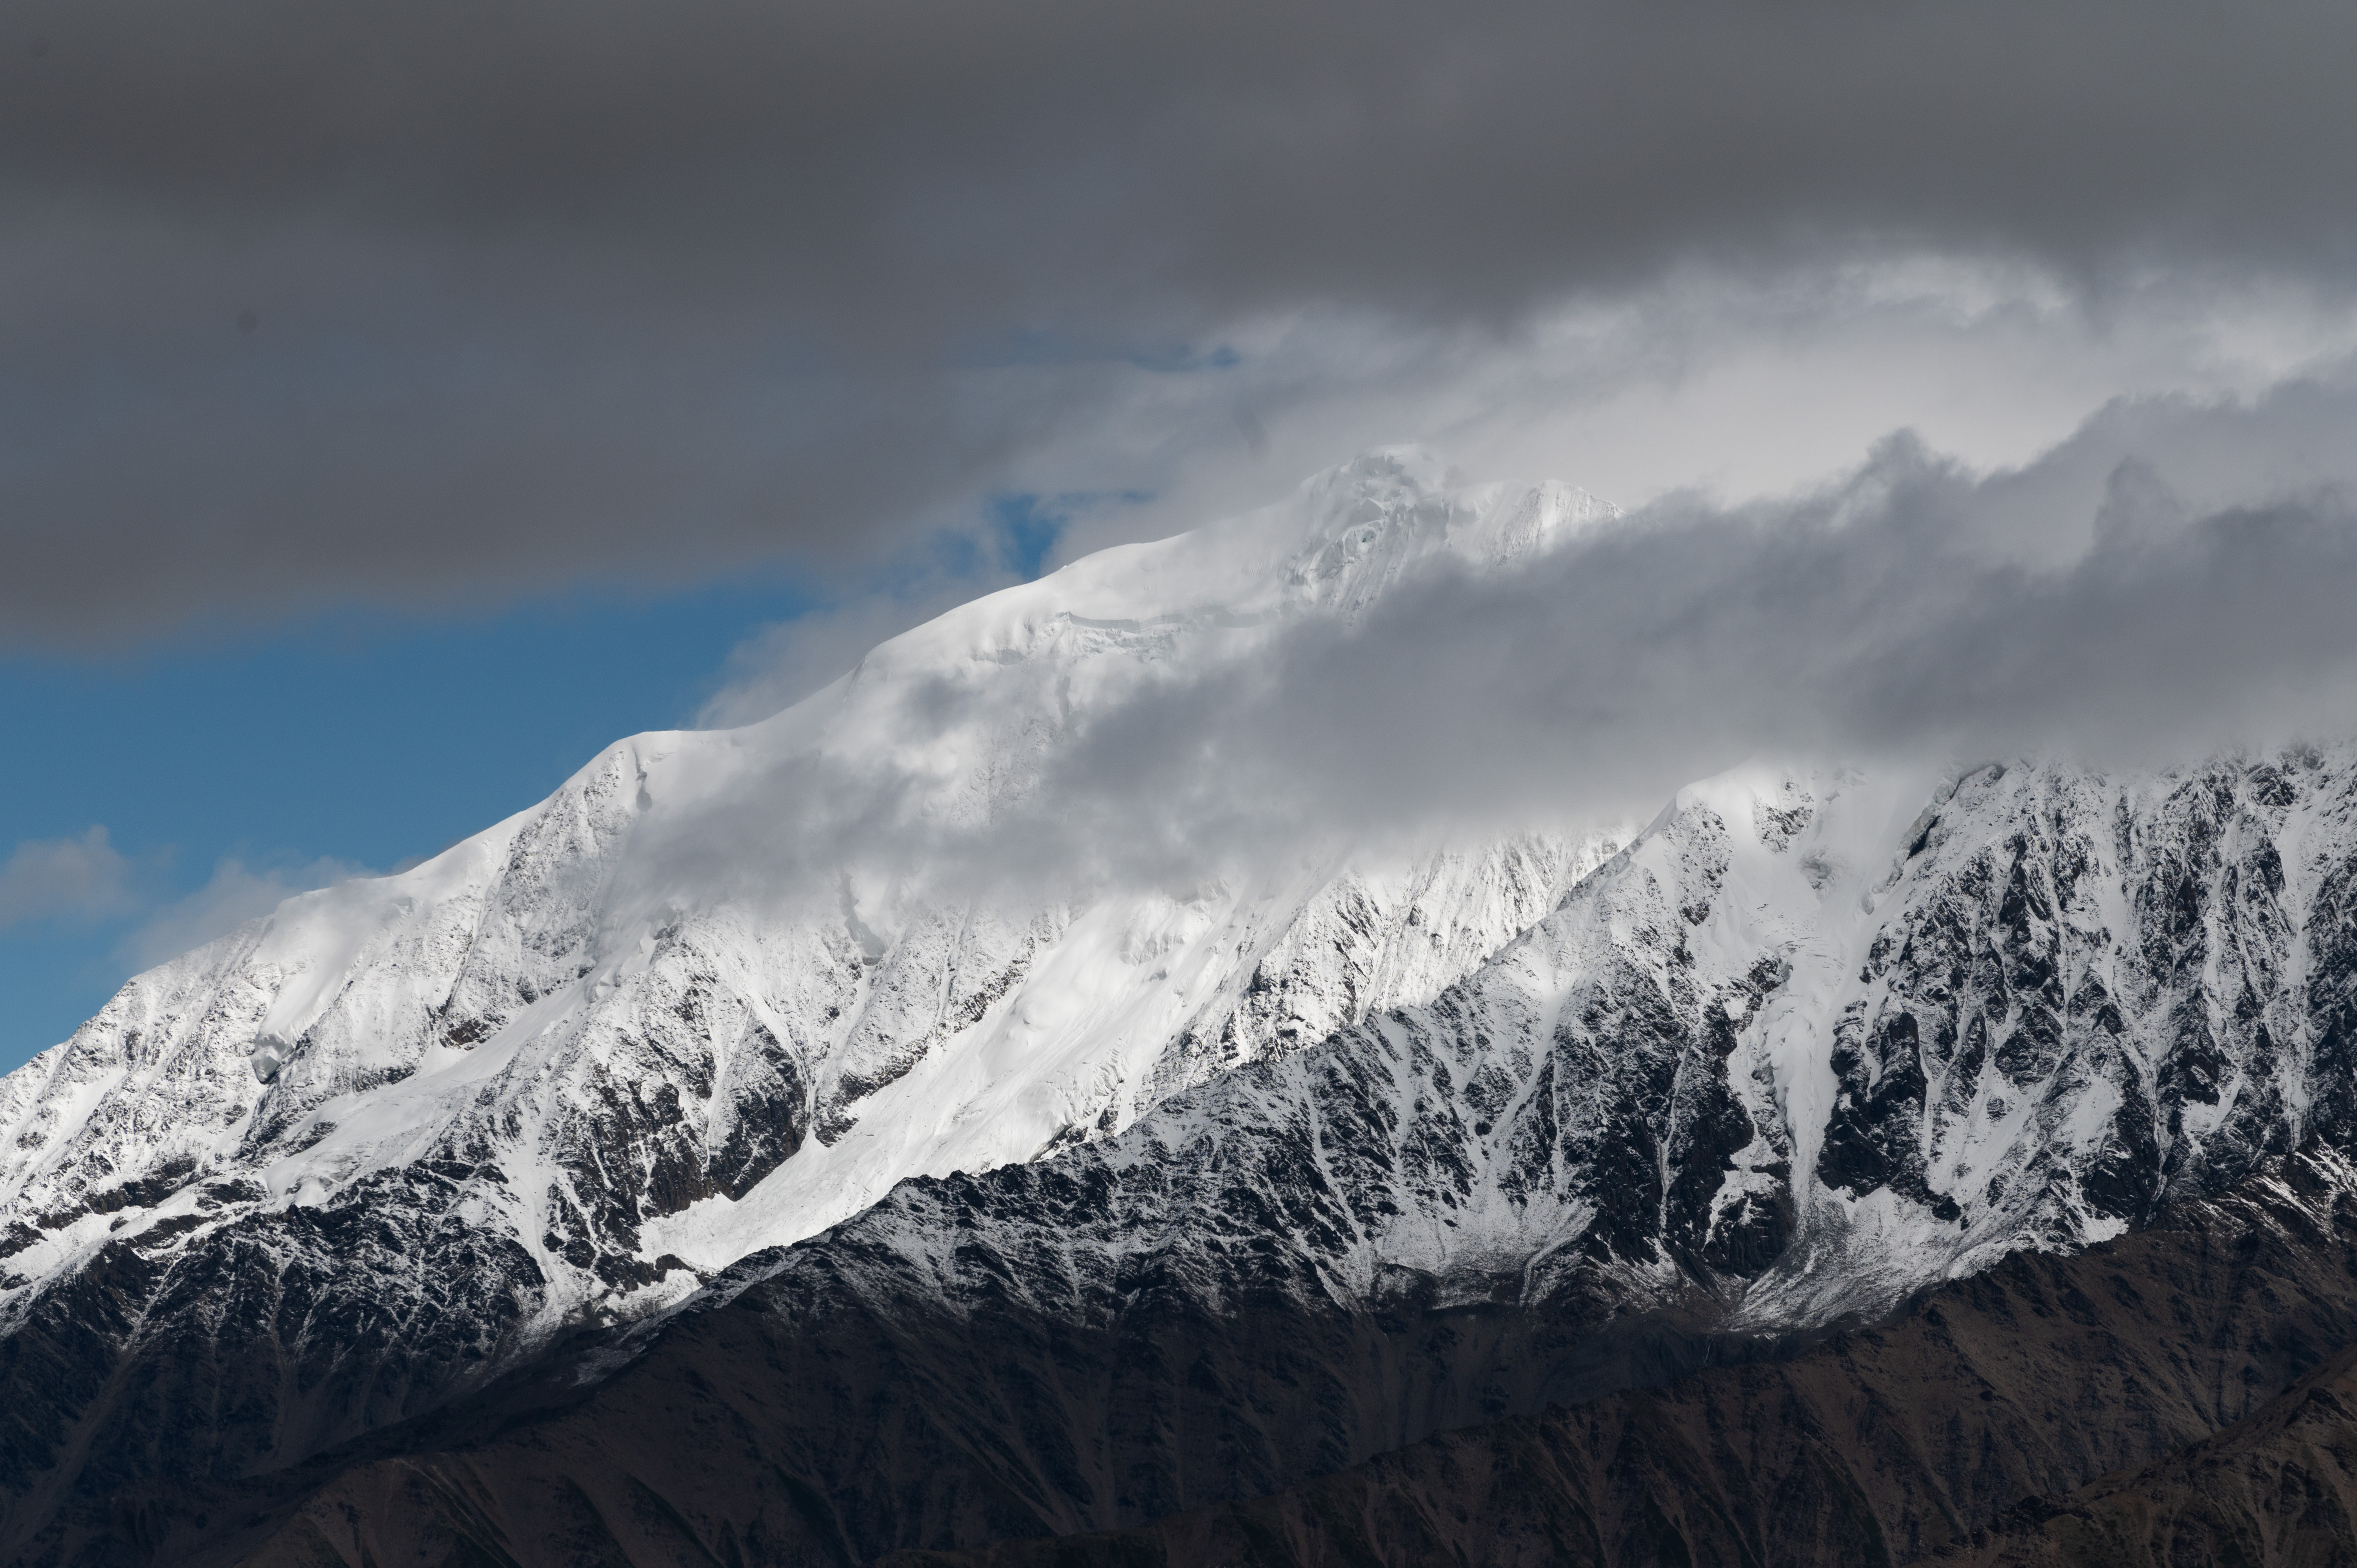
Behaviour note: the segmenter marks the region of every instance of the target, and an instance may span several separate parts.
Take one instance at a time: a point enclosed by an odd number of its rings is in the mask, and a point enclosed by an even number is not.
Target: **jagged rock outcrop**
[[[1174,1515],[1141,1530],[1007,1541],[963,1554],[911,1552],[886,1559],[896,1568],[1231,1563],[1248,1568],[1327,1568],[1330,1565],[1735,1563],[1786,1568],[1842,1564],[2281,1564],[2341,1561],[2352,1547],[2352,1337],[2357,1337],[2357,1170],[2337,1153],[2276,1157],[2220,1197],[2183,1199],[2154,1228],[2070,1257],[2019,1253],[1976,1277],[1932,1288],[1890,1325],[1839,1334],[1777,1362],[1702,1371],[1669,1386],[1446,1435],[1273,1495]],[[352,1562],[358,1535],[338,1537],[326,1493],[281,1528],[262,1561],[290,1562],[296,1541],[330,1541]]]

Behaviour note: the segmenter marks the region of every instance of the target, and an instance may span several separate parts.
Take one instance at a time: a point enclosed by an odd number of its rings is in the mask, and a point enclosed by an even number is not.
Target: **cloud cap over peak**
[[[2271,467],[2267,447],[2303,437],[2268,410],[2165,403],[2118,407],[2030,468],[1983,477],[1898,437],[1838,481],[1800,497],[1725,508],[1688,496],[1547,532],[1503,571],[1482,550],[1366,553],[1368,575],[1318,612],[1229,618],[1178,615],[1179,597],[1113,610],[1027,590],[1088,626],[1155,626],[1149,654],[1073,682],[1055,642],[1004,639],[1005,620],[952,617],[874,683],[847,682],[773,720],[774,757],[661,821],[639,851],[658,895],[678,881],[801,897],[853,866],[866,884],[944,897],[1059,898],[1103,885],[1172,890],[1265,866],[1643,817],[1681,786],[1754,757],[1836,760],[1924,778],[1959,764],[2029,757],[2126,773],[2341,740],[2357,725],[2357,645],[2341,610],[2357,594],[2357,509],[2330,478],[2272,492],[2244,487],[2228,469]],[[1106,579],[1173,593],[1157,553],[1107,557]],[[1343,530],[1340,552],[1426,511],[1416,491],[1378,530]],[[1307,587],[1310,556],[1272,555],[1270,579]],[[863,739],[854,747],[813,741],[838,718]],[[2220,509],[2205,499],[2221,481],[2242,499]],[[1520,512],[1512,489],[1472,491]],[[2140,437],[2160,459],[2116,455]]]

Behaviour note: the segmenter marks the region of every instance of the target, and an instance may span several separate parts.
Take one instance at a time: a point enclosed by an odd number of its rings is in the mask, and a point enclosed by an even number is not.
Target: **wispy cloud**
[[[895,571],[863,573],[866,588],[759,628],[733,650],[696,719],[702,727],[729,727],[764,719],[844,674],[877,645],[961,604],[1035,576],[1073,517],[1134,499],[1066,495],[1050,499],[1028,495],[999,498],[983,510],[971,531],[931,542],[936,548],[902,558]]]
[[[94,825],[79,837],[21,841],[0,866],[0,930],[24,923],[49,921],[85,923],[118,918],[136,910],[141,903],[134,889],[136,866],[114,848],[103,825]]]
[[[201,945],[270,910],[291,896],[370,874],[365,868],[330,858],[252,862],[240,854],[222,857],[201,886],[177,895],[169,891],[164,873],[170,856],[161,854],[135,859],[118,851],[103,824],[75,837],[21,842],[0,865],[0,931],[38,922],[121,930],[114,948],[124,961],[143,969]]]
[[[1252,660],[1155,684],[1090,726],[1050,770],[1025,831],[1078,858],[1265,853],[1296,843],[1491,828],[1652,806],[1681,784],[1758,754],[1918,761],[2048,754],[2103,767],[2190,762],[2214,750],[2348,734],[2357,723],[2357,637],[2343,608],[2357,596],[2357,506],[2345,488],[2252,492],[2218,510],[2196,510],[2149,461],[2121,459],[2083,512],[2056,514],[2036,493],[2085,455],[2075,445],[2023,472],[1982,479],[1901,439],[1837,485],[1799,500],[1728,509],[1668,499],[1510,575],[1439,574],[1403,587],[1352,627],[1305,622]],[[2213,421],[2179,410],[2161,425],[2199,428]]]
[[[254,866],[237,855],[220,859],[207,881],[191,893],[145,908],[135,927],[119,940],[118,952],[135,968],[145,969],[190,950],[273,910],[289,897],[370,875],[366,868],[328,857]]]

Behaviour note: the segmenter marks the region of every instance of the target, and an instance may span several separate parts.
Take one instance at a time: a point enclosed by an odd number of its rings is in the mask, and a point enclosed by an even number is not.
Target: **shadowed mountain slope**
[[[1002,1543],[963,1554],[910,1552],[889,1559],[896,1568],[1082,1568],[1222,1563],[1262,1567],[1712,1563],[1812,1568],[1938,1560],[1944,1564],[2280,1564],[2341,1562],[2352,1548],[2349,1508],[2357,1447],[2357,1171],[2338,1155],[2313,1152],[2278,1160],[2222,1198],[2180,1204],[2154,1228],[2068,1258],[2019,1254],[1975,1278],[1934,1288],[1890,1324],[1841,1333],[1780,1361],[1702,1371],[1663,1387],[1445,1435],[1275,1495],[1182,1513],[1141,1530]],[[2159,1466],[2070,1495],[2096,1477],[2166,1455]]]

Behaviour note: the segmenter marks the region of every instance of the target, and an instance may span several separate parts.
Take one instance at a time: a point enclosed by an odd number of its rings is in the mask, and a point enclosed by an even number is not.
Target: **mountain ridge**
[[[2071,1256],[2018,1252],[1990,1270],[1929,1288],[1890,1321],[1824,1337],[1778,1356],[1503,1423],[1467,1426],[1271,1494],[1172,1514],[1133,1530],[1009,1541],[961,1552],[907,1550],[877,1560],[897,1568],[1013,1568],[1213,1563],[1275,1568],[1475,1562],[1492,1564],[1658,1563],[2051,1564],[2317,1562],[2348,1542],[2346,1455],[2357,1429],[2333,1394],[2347,1387],[2357,1304],[2357,1173],[2338,1151],[2314,1149],[2272,1159],[2222,1196],[2184,1199],[2161,1223]],[[336,1530],[334,1515],[316,1507],[284,1526],[280,1539]],[[290,1561],[278,1544],[256,1560]]]

